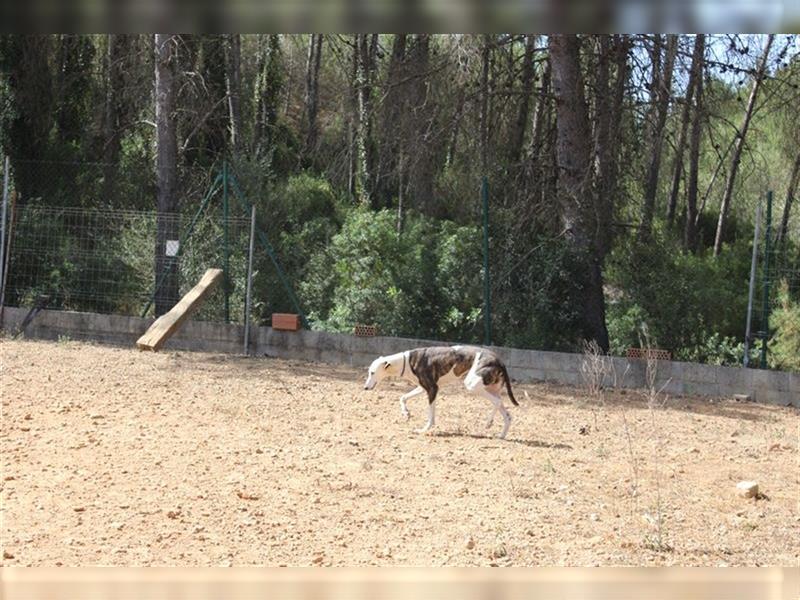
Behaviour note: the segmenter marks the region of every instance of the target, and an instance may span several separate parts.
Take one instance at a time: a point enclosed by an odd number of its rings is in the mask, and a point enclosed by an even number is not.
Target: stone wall
[[[693,394],[730,398],[739,394],[750,396],[755,401],[800,407],[800,373],[793,373],[668,361],[657,361],[656,387],[672,395]],[[251,329],[251,352],[255,354],[360,367],[366,366],[376,357],[415,347],[436,344],[432,341],[389,337],[361,337],[317,331],[284,332],[265,327]],[[134,347],[136,339],[149,327],[154,319],[111,315],[44,310],[40,312],[25,330],[25,337],[56,340],[60,337]],[[573,385],[582,385],[581,366],[584,360],[583,355],[500,347],[493,347],[494,351],[505,361],[511,375],[515,380],[526,382],[541,380]],[[243,327],[239,325],[190,321],[164,346],[164,350],[174,349],[234,353],[243,353]],[[646,362],[640,359],[611,358],[615,377],[609,376],[605,384],[629,388],[646,388]],[[20,308],[6,307],[3,328],[8,333],[15,333],[28,311]]]

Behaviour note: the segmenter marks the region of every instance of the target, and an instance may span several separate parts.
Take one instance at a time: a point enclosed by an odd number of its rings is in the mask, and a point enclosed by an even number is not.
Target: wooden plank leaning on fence
[[[220,269],[208,269],[197,285],[192,288],[171,310],[160,317],[152,324],[145,334],[140,337],[136,342],[138,349],[155,351],[159,350],[168,339],[180,328],[183,323],[200,305],[221,280],[224,272]]]

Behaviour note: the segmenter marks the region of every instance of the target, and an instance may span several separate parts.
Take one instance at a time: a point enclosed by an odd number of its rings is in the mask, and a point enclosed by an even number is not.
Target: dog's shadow
[[[567,444],[555,443],[550,443],[537,440],[514,439],[510,438],[502,439],[491,435],[467,433],[453,432],[440,432],[433,433],[433,437],[452,438],[470,438],[480,440],[487,440],[507,442],[519,444],[529,447],[540,448],[563,449],[571,450],[573,447]]]

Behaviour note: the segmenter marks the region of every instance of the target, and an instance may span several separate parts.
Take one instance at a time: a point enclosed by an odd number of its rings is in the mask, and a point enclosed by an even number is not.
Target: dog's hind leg
[[[497,412],[497,407],[493,406],[488,419],[486,423],[486,428],[488,429],[492,427],[494,421],[494,417]]]
[[[406,401],[409,399],[425,392],[424,388],[418,385],[416,388],[400,397],[400,405],[401,413],[405,419],[410,419],[410,414],[407,408]]]
[[[502,431],[499,436],[502,440],[505,438],[510,425],[511,419],[510,415],[503,405],[502,398],[485,387],[481,386],[477,386],[473,391],[490,400],[494,404],[487,427],[492,425],[495,412],[500,412],[504,420],[504,426]]]
[[[495,413],[499,411],[498,406],[494,398],[486,395],[487,391],[484,385],[482,377],[476,373],[477,362],[477,358],[470,371],[465,378],[464,383],[466,389],[471,392],[490,398],[493,402],[493,406],[486,424],[487,429],[493,425]],[[478,352],[478,357],[481,355]]]

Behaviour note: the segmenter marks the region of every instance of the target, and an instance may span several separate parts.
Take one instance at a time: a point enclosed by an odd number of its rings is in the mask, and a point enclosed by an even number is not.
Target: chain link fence
[[[14,173],[11,182],[26,181],[24,185],[13,185],[10,190],[7,238],[8,258],[5,305],[27,307],[40,305],[46,308],[140,316],[146,309],[150,315],[157,280],[155,253],[158,221],[171,222],[180,234],[176,257],[180,295],[186,293],[200,278],[207,267],[228,268],[227,284],[209,298],[197,313],[197,319],[243,322],[247,254],[251,219],[241,210],[230,210],[226,218],[218,195],[211,192],[211,177],[207,171],[188,171],[181,174],[179,189],[181,213],[159,215],[154,210],[130,210],[115,207],[125,203],[136,206],[152,205],[152,193],[144,203],[130,195],[151,192],[149,179],[142,180],[137,187],[122,181],[107,185],[102,179],[109,173],[109,165],[99,164],[77,165],[70,163],[20,161],[25,174]],[[35,186],[37,178],[49,183]],[[30,195],[20,192],[20,188],[30,190]],[[226,290],[229,302],[226,315]]]
[[[204,303],[196,317],[201,320],[243,322],[251,203],[257,207],[253,322],[267,323],[272,312],[307,312],[315,327],[352,328],[352,315],[341,308],[394,301],[387,318],[397,317],[397,332],[383,326],[381,334],[416,336],[410,329],[433,313],[449,328],[430,333],[431,339],[481,340],[482,332],[479,229],[447,223],[438,231],[429,221],[408,222],[403,236],[396,235],[391,215],[351,211],[344,223],[318,180],[301,181],[296,189],[265,186],[262,165],[240,167],[235,175],[222,164],[206,169],[181,169],[178,180],[179,213],[164,216],[151,209],[155,195],[151,164],[132,165],[80,164],[12,160],[7,240],[8,254],[5,305],[131,315],[153,314],[153,301],[161,275],[155,271],[158,222],[170,221],[179,237],[177,263],[179,298],[197,282],[208,267],[227,269],[227,282]],[[632,252],[619,252],[607,260],[607,295],[606,313],[613,352],[622,353],[637,340],[631,337],[639,322],[663,324],[658,342],[666,348],[698,348],[674,357],[699,362],[717,361],[725,344],[724,364],[741,364],[748,294],[745,274],[750,268],[750,245],[738,244],[719,261],[683,253],[664,243]],[[572,266],[564,240],[513,227],[515,215],[504,215],[499,207],[495,212],[490,251],[495,343],[525,348],[531,338],[548,348],[558,347],[558,334],[575,315],[573,306],[559,300],[573,293]],[[762,215],[752,315],[751,364],[759,364],[760,337],[779,335],[787,326],[777,324],[785,298],[800,302],[800,255],[794,242],[800,235],[798,214],[790,217],[784,243],[775,240],[780,213],[772,213],[770,245],[766,247],[767,214]],[[439,277],[440,296],[430,295],[430,277]],[[346,286],[331,283],[334,273],[342,280],[342,272],[353,280]],[[510,224],[514,235],[500,235]],[[399,274],[397,283],[386,275]],[[723,312],[727,321],[714,318]]]
[[[784,336],[792,329],[796,330],[800,323],[796,323],[792,311],[792,306],[800,305],[800,253],[798,246],[788,243],[789,238],[800,237],[800,219],[795,215],[788,219],[786,231],[781,231],[782,220],[781,215],[775,208],[782,203],[773,203],[771,191],[766,199],[767,207],[762,220],[763,241],[760,242],[760,259],[761,283],[758,297],[760,301],[757,313],[758,333],[762,339],[771,340],[768,344],[777,355],[768,357],[762,344],[759,359],[760,366],[774,365],[783,366],[800,364],[797,356],[794,360],[781,355],[794,351],[794,342],[788,342]]]

